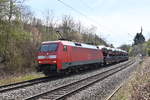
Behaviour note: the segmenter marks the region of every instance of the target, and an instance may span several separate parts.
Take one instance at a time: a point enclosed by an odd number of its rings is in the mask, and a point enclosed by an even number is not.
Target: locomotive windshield
[[[40,49],[41,52],[47,52],[50,51],[48,52],[56,51],[58,46],[58,44],[54,43],[52,44],[43,44]]]

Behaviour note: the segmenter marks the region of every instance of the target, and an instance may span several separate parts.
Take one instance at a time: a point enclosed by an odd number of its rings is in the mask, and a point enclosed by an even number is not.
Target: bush
[[[1,27],[0,34],[0,55],[4,55],[5,59],[4,65],[5,63],[5,68],[3,69],[5,73],[14,73],[18,72],[22,73],[23,72],[27,72],[28,70],[32,70],[36,67],[34,65],[35,59],[35,55],[37,48],[35,44],[33,42],[29,32],[27,32],[24,30],[22,25],[18,23],[18,24],[12,22],[11,24],[6,21],[4,22],[6,23],[2,22],[0,24],[0,29]]]

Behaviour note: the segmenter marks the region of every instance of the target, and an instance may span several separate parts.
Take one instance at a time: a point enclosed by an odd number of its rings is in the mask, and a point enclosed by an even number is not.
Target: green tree
[[[143,31],[141,26],[141,32],[136,34],[136,35],[134,39],[134,45],[136,45],[141,44],[145,42],[145,38],[142,33]]]

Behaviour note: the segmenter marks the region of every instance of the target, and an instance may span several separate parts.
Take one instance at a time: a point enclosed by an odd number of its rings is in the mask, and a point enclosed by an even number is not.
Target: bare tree
[[[21,10],[20,18],[23,23],[26,24],[31,24],[33,16],[34,16],[33,13],[28,6],[23,6]]]
[[[54,40],[56,36],[54,31],[56,23],[54,20],[54,14],[52,10],[47,10],[44,17],[45,17],[45,32],[44,36],[45,34],[45,39],[48,40]]]
[[[8,20],[10,23],[13,18],[14,18],[14,19],[18,17],[20,16],[18,15],[20,15],[23,4],[23,2],[26,0],[0,0],[0,18],[3,19],[8,19]]]

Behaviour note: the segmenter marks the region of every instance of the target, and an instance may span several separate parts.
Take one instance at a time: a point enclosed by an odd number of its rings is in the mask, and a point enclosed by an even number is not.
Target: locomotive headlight
[[[47,57],[43,56],[38,56],[38,59],[45,59]]]
[[[39,64],[43,62],[39,61],[38,61]]]
[[[52,59],[56,58],[56,55],[49,55],[48,58],[52,58]]]

